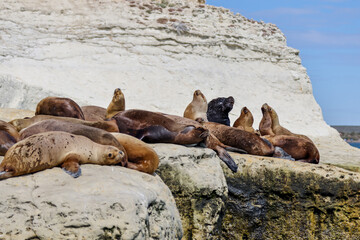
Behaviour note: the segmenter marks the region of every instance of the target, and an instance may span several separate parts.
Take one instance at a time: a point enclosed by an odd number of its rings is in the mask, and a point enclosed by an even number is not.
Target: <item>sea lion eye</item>
[[[112,152],[111,154],[110,152],[108,155],[109,158],[112,158],[113,156]]]

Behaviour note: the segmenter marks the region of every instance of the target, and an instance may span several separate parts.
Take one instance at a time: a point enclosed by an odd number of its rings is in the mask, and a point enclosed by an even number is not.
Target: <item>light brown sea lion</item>
[[[192,101],[186,108],[183,115],[186,119],[187,118],[200,122],[203,122],[208,121],[207,118],[207,108],[208,108],[206,99],[202,92],[200,90],[196,90],[193,95],[193,99]]]
[[[272,143],[275,147],[280,147],[293,158],[297,161],[312,163],[318,164],[320,160],[320,155],[318,150],[314,144],[310,141],[306,139],[300,137],[289,135],[277,135],[273,136],[267,135],[263,137]]]
[[[272,156],[274,153],[274,147],[269,143],[265,141],[256,134],[247,132],[233,127],[225,126],[227,125],[211,122],[207,122],[203,123],[204,127],[224,144],[233,147],[245,150],[249,154],[264,156]]]
[[[252,113],[246,108],[248,107],[243,107],[241,111],[241,113],[238,119],[234,122],[233,127],[252,133],[255,133],[255,131],[253,127],[252,127],[254,120]]]
[[[114,90],[114,94],[112,100],[109,105],[107,109],[106,116],[107,120],[111,118],[119,112],[125,110],[125,98],[123,93],[120,88],[118,88]]]
[[[39,102],[36,108],[35,115],[48,115],[65,117],[69,117],[76,118],[84,120],[85,118],[83,113],[79,105],[74,101],[68,98],[52,97],[46,97]]]
[[[308,137],[304,135],[300,134],[296,134],[281,126],[279,122],[279,118],[278,115],[274,109],[265,103],[263,106],[270,113],[272,124],[272,131],[273,131],[275,135],[286,135],[295,136],[309,140],[311,142],[313,141]]]
[[[132,136],[126,134],[118,133],[111,133],[117,140],[125,149],[127,153],[128,157],[128,163],[127,167],[135,170],[150,174],[153,174],[158,167],[159,163],[159,158],[157,154],[149,145],[138,139]]]
[[[87,164],[85,163],[104,165],[114,165],[119,163],[124,156],[124,153],[115,147],[111,146],[98,144],[85,137],[67,133],[65,132],[47,132],[34,135],[17,143],[9,149],[0,165],[0,179],[3,179],[35,172],[62,165],[60,166],[73,177],[77,177],[81,175],[80,164]]]
[[[123,166],[127,166],[128,158],[125,150],[123,146],[117,140],[113,135],[106,131],[101,129],[97,128],[76,123],[52,119],[44,120],[36,123],[20,131],[20,139],[22,140],[36,134],[45,132],[56,131],[68,132],[69,133],[86,137],[96,143],[104,145],[110,145],[115,147],[124,152],[124,156],[121,160],[120,165]]]
[[[84,115],[85,120],[88,121],[104,121],[106,118],[106,114],[107,110],[104,108],[97,106],[82,106],[81,108]]]
[[[0,120],[0,156],[4,156],[9,148],[16,143],[19,139],[19,134],[15,127],[12,125],[4,121]]]
[[[87,121],[79,119],[73,118],[64,117],[60,117],[48,115],[37,115],[33,117],[25,119],[15,119],[9,122],[11,124],[19,131],[37,122],[44,120],[51,119],[55,119],[60,121],[64,121],[81,124],[83,125],[95,127],[110,132],[119,132],[116,121],[115,120],[103,121]]]
[[[112,119],[116,120],[120,133],[129,134],[146,142],[153,143],[171,143],[184,145],[195,144],[204,141],[209,132],[202,127],[196,127],[193,125],[187,125],[179,123],[165,117],[160,113],[150,112],[150,111],[131,109],[133,110],[127,110],[117,113]]]

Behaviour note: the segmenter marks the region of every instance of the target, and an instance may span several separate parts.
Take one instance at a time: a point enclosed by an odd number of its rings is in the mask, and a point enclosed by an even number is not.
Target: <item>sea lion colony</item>
[[[306,136],[293,133],[280,125],[278,116],[274,109],[265,103],[261,108],[263,116],[257,133],[253,127],[253,116],[247,107],[242,108],[241,114],[231,128],[228,114],[232,109],[235,101],[233,97],[214,99],[208,104],[204,95],[199,89],[194,92],[192,101],[186,108],[183,117],[142,110],[125,110],[125,98],[120,88],[114,90],[114,95],[107,109],[96,106],[85,106],[81,107],[75,102],[68,98],[47,97],[40,101],[36,108],[35,116],[22,119],[15,119],[9,122],[0,121],[0,153],[4,158],[0,165],[0,179],[32,173],[57,166],[61,166],[67,173],[74,177],[81,176],[80,164],[88,163],[104,165],[118,165],[153,175],[159,164],[159,159],[156,153],[147,143],[170,143],[186,145],[199,145],[213,149],[233,172],[237,172],[237,166],[226,150],[256,155],[277,157],[311,163],[319,163],[319,153],[313,142]]]

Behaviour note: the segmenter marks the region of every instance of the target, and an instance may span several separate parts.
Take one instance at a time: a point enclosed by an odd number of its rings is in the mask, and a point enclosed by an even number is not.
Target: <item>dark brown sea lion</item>
[[[16,143],[19,139],[19,134],[15,127],[12,125],[4,121],[0,120],[0,156],[4,156],[9,148]]]
[[[125,149],[117,140],[113,135],[106,131],[101,129],[97,128],[76,123],[69,122],[58,120],[52,119],[44,120],[36,123],[20,131],[20,139],[22,140],[36,134],[46,132],[55,131],[59,131],[66,132],[77,135],[80,135],[88,138],[94,142],[104,145],[110,145],[115,147],[124,152],[124,156],[121,160],[120,165],[123,166],[127,166],[128,160]]]
[[[104,121],[106,117],[106,112],[108,111],[104,108],[97,106],[82,106],[81,108],[84,115],[85,120],[88,121]]]
[[[265,103],[263,106],[270,114],[272,123],[272,131],[273,131],[275,135],[285,135],[296,136],[302,138],[303,138],[312,142],[312,140],[308,137],[304,135],[300,134],[296,134],[281,126],[279,122],[279,118],[278,115],[274,109]]]
[[[118,88],[114,90],[114,92],[112,100],[109,105],[107,109],[106,116],[107,120],[111,118],[119,112],[125,110],[125,98],[123,93],[120,88]]]
[[[126,134],[118,133],[111,133],[117,140],[125,149],[127,153],[128,157],[128,163],[127,167],[135,170],[150,174],[154,174],[155,170],[158,168],[159,162],[159,158],[157,154],[149,145],[138,139],[132,136]]]
[[[300,137],[288,135],[278,135],[272,136],[268,135],[263,137],[267,139],[267,140],[271,142],[275,147],[280,147],[293,158],[297,161],[318,164],[320,160],[320,155],[318,150],[314,144],[310,141],[306,139]]]
[[[234,122],[233,127],[252,133],[255,133],[255,131],[253,127],[252,127],[254,120],[252,113],[246,108],[248,107],[243,107],[241,111],[241,113],[238,119]]]
[[[221,97],[211,100],[208,104],[207,117],[209,122],[213,122],[220,123],[225,125],[230,126],[230,120],[228,115],[231,110],[232,110],[234,103],[234,98],[231,96],[227,98]]]
[[[39,102],[36,108],[35,116],[36,115],[48,115],[66,117],[76,118],[84,120],[85,118],[83,113],[79,105],[74,101],[68,98],[52,97],[46,97]]]
[[[276,135],[275,134],[272,130],[272,122],[270,114],[267,103],[262,105],[261,109],[263,116],[261,122],[260,120],[259,128],[260,134],[263,136],[267,135],[272,136]]]
[[[80,164],[87,164],[85,163],[104,165],[114,165],[119,163],[124,156],[124,153],[115,147],[111,146],[98,144],[85,137],[67,133],[65,132],[47,132],[34,135],[15,144],[9,149],[0,165],[0,179],[8,178],[36,172],[58,166],[62,166],[63,169],[73,177],[77,177],[81,175]]]
[[[186,119],[187,118],[200,122],[203,122],[208,121],[207,118],[207,108],[208,110],[207,102],[206,98],[200,90],[196,90],[193,95],[193,99],[192,101],[186,108],[183,115]]]
[[[60,117],[48,115],[37,115],[33,117],[25,119],[15,119],[9,122],[11,124],[19,131],[31,125],[40,121],[49,119],[53,119],[61,121],[65,121],[84,125],[98,128],[110,132],[119,132],[116,121],[115,120],[103,121],[87,121],[79,119],[64,117]]]
[[[187,125],[176,122],[166,117],[160,113],[158,113],[142,110],[134,110],[127,110],[117,113],[112,119],[116,120],[120,133],[123,133],[131,135],[144,141],[150,143],[171,143],[184,145],[195,144],[204,141],[209,132],[202,127],[196,127],[193,125]]]
[[[249,154],[264,156],[272,156],[274,153],[274,146],[265,141],[260,137],[256,134],[247,132],[233,127],[225,126],[227,125],[211,122],[207,122],[203,123],[204,127],[224,144],[233,147],[245,150]]]

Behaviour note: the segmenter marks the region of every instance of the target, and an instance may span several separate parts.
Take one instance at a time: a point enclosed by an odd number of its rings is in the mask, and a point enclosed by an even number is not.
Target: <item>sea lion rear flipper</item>
[[[233,159],[225,149],[221,147],[216,147],[216,149],[215,149],[218,154],[219,158],[226,164],[233,173],[236,173],[238,168],[237,164],[235,163]]]
[[[81,174],[81,170],[80,166],[78,162],[78,158],[75,157],[77,156],[71,155],[69,157],[68,155],[66,159],[64,162],[61,167],[62,167],[63,170],[71,176],[75,178],[79,177]]]
[[[230,151],[242,154],[247,154],[247,151],[246,151],[242,149],[229,146],[225,146],[225,149],[228,151]]]
[[[6,179],[12,177],[14,172],[12,171],[3,171],[6,169],[2,168],[0,170],[0,180],[2,179]]]

